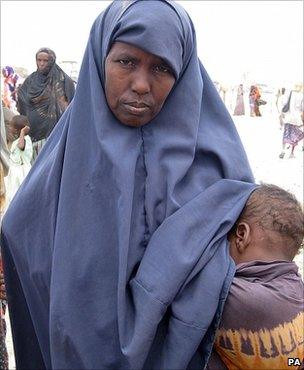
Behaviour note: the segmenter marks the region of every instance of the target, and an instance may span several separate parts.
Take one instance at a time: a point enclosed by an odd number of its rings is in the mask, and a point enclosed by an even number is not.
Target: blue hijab
[[[234,270],[234,265],[229,256],[226,235],[236,220],[255,185],[245,153],[234,125],[217,92],[197,56],[194,27],[186,12],[177,4],[165,1],[139,1],[115,1],[98,17],[93,25],[84,56],[74,100],[61,118],[7,212],[3,221],[2,244],[5,262],[5,270],[16,354],[17,367],[32,369],[112,369],[119,370],[204,368],[209,356],[215,330]],[[151,122],[140,128],[127,127],[119,122],[108,108],[104,91],[104,72],[105,58],[115,40],[128,43],[164,59],[174,71],[176,82],[161,111]]]

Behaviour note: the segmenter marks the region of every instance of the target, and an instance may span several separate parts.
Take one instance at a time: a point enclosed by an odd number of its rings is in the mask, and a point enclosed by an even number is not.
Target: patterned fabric
[[[8,368],[8,355],[5,341],[6,335],[6,323],[4,317],[1,313],[0,322],[0,370],[7,370]],[[2,311],[3,311],[5,306],[3,304],[2,307]]]
[[[303,359],[304,353],[303,322],[304,318],[303,305],[303,296],[304,286],[300,276],[297,271],[298,269],[294,262],[283,261],[265,262],[254,261],[249,263],[239,264],[224,309],[222,320],[215,342],[215,349],[229,370],[244,369],[288,369],[288,357]]]
[[[260,109],[259,111],[258,101],[261,97],[261,95],[257,86],[251,86],[249,96],[250,114],[252,116],[261,116]]]
[[[304,137],[304,133],[302,128],[298,126],[292,124],[286,123],[284,126],[283,140],[283,144],[290,144],[294,146],[296,146]]]
[[[2,161],[0,161],[0,222],[1,222],[3,214],[3,212],[5,208],[5,191],[4,174],[4,169],[2,163]]]
[[[36,159],[38,155],[42,149],[46,141],[46,139],[41,139],[43,140],[39,140],[33,143],[33,153],[32,162],[33,164]]]
[[[6,336],[6,324],[4,316],[5,315],[6,305],[4,300],[2,300],[3,296],[0,296],[0,370],[7,370],[8,368],[8,354],[7,352],[5,340]],[[1,254],[0,257],[0,273],[3,274],[2,263]]]
[[[8,355],[5,341],[6,335],[6,323],[4,317],[4,313],[5,307],[6,306],[1,303],[0,305],[2,306],[0,309],[1,313],[0,318],[0,370],[7,370],[8,368]]]

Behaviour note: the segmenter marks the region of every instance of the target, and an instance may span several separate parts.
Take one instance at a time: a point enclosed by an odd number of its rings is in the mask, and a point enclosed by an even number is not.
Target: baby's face
[[[16,127],[18,126],[12,125],[10,127],[10,132],[11,136],[15,139],[19,137],[20,133],[20,128]]]

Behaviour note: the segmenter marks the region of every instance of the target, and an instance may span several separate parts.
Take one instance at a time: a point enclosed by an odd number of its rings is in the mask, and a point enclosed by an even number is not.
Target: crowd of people
[[[193,24],[184,9],[173,2],[114,2],[94,21],[84,56],[75,94],[75,83],[57,64],[55,52],[44,46],[35,55],[37,70],[22,81],[11,66],[1,69],[4,80],[1,111],[1,213],[5,213],[1,228],[0,311],[0,369],[8,369],[4,315],[8,301],[17,369],[114,369],[128,370],[209,369],[289,369],[288,357],[298,359],[303,369],[303,281],[293,260],[301,247],[304,235],[304,216],[302,207],[293,195],[277,186],[255,183],[241,140],[220,94],[222,89],[212,82],[198,57]],[[287,94],[282,90],[278,95],[279,118],[283,133],[283,159],[287,145],[291,145],[291,156],[303,136],[303,87],[299,86]],[[251,85],[248,97],[251,117],[261,117],[260,105],[268,104],[257,85]],[[245,114],[244,85],[239,84],[233,114],[239,116]]]
[[[304,138],[304,121],[303,112],[304,108],[303,97],[303,84],[299,83],[296,83],[293,88],[287,90],[286,88],[280,88],[277,92],[272,94],[271,98],[274,105],[273,115],[277,116],[278,126],[282,131],[282,150],[278,158],[284,159],[286,150],[290,149],[290,154],[287,158],[295,158],[294,151],[296,147]],[[262,98],[262,91],[257,85],[251,85],[248,92],[249,113],[250,117],[261,117],[262,115],[260,107],[266,105],[268,102]],[[232,108],[226,100],[226,96],[222,94],[221,95],[227,107],[234,116],[246,116],[246,111],[245,107],[246,103],[244,88],[243,84],[241,84],[236,88],[230,88],[237,91],[234,95],[234,104]],[[222,93],[223,89],[220,85],[216,85],[219,93]]]

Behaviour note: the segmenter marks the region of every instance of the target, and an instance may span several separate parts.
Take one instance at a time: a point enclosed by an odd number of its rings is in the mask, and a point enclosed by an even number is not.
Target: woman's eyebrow
[[[125,59],[129,60],[133,62],[138,62],[139,60],[138,58],[133,55],[131,55],[127,53],[121,52],[123,53],[119,53],[113,57],[115,58],[113,59]]]

